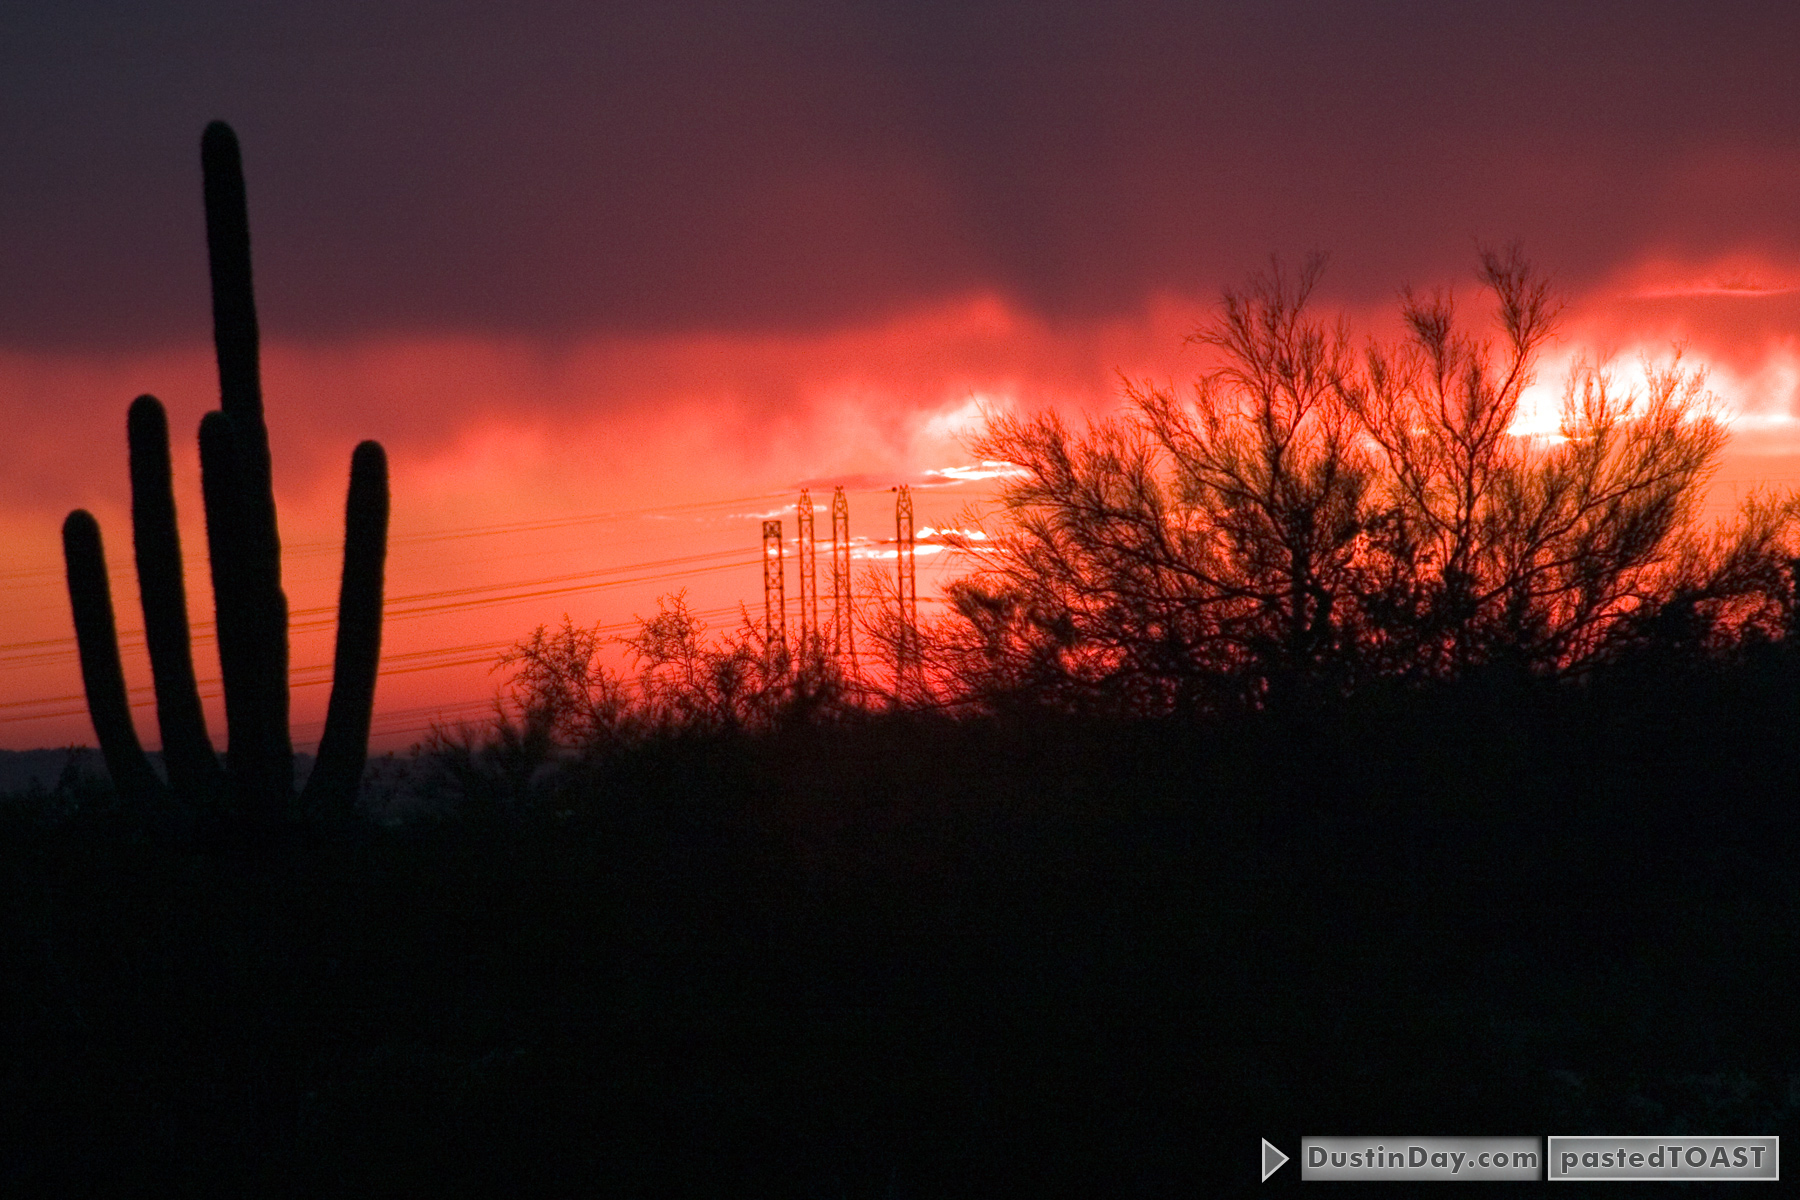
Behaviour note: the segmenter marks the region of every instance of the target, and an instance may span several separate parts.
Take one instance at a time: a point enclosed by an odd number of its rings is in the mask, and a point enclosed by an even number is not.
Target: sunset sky
[[[994,486],[967,445],[983,411],[1107,413],[1120,402],[1120,375],[1181,384],[1208,362],[1184,340],[1227,288],[1278,255],[1329,254],[1320,307],[1363,333],[1390,333],[1401,286],[1454,286],[1476,309],[1476,247],[1518,241],[1570,305],[1537,392],[1549,399],[1577,354],[1664,355],[1681,341],[1736,420],[1712,511],[1754,485],[1800,485],[1800,21],[1786,4],[1540,4],[889,2],[388,4],[62,3],[0,11],[0,748],[88,743],[57,537],[69,509],[90,507],[102,522],[122,628],[141,628],[130,548],[124,413],[142,391],[168,404],[194,619],[210,619],[194,430],[216,401],[197,145],[208,119],[231,121],[244,146],[271,438],[294,635],[296,745],[310,750],[324,709],[348,457],[360,438],[381,439],[391,459],[394,509],[376,748],[405,747],[437,720],[479,715],[503,677],[488,670],[498,652],[541,622],[627,627],[678,588],[720,629],[761,608],[760,521],[844,483],[865,562],[892,550],[894,484],[914,485],[920,527],[951,527]],[[922,596],[959,565],[930,553],[920,559]],[[127,655],[127,680],[149,698],[142,651]],[[146,743],[158,740],[149,704],[135,710]]]

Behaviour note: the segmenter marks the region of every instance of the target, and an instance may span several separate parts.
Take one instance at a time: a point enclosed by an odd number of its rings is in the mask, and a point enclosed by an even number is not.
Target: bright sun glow
[[[1539,381],[1526,389],[1522,395],[1517,412],[1508,432],[1514,436],[1536,438],[1552,441],[1560,440],[1560,390],[1553,386]]]
[[[968,482],[996,478],[1018,477],[1028,474],[1026,470],[1011,463],[999,460],[984,460],[977,464],[954,467],[933,468],[925,470],[923,474],[927,479],[948,482]]]
[[[1010,398],[988,394],[972,393],[964,402],[950,409],[936,413],[926,420],[923,432],[926,437],[948,441],[965,442],[984,427],[988,413],[1011,409]]]
[[[1791,353],[1770,355],[1753,373],[1741,374],[1726,368],[1708,367],[1705,388],[1715,396],[1715,415],[1736,431],[1786,431],[1800,424],[1790,411],[1800,391],[1800,358]],[[1561,364],[1541,370],[1539,379],[1524,391],[1509,434],[1552,442],[1562,441],[1559,431],[1563,398],[1577,362],[1566,358]],[[1660,357],[1644,351],[1618,355],[1606,364],[1612,387],[1641,399],[1648,389],[1647,362],[1651,369],[1667,365],[1669,357],[1666,351]],[[1701,364],[1684,360],[1684,367],[1694,368]]]

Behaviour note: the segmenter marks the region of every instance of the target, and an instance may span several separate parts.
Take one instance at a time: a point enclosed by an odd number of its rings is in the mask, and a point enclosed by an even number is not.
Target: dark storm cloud
[[[1205,295],[1275,251],[1331,250],[1340,294],[1382,298],[1403,280],[1465,272],[1476,240],[1518,239],[1566,280],[1589,278],[1639,252],[1800,251],[1800,90],[1792,85],[1798,46],[1785,6],[1262,3],[772,3],[254,4],[178,0],[158,5],[66,3],[0,17],[0,345],[118,348],[205,336],[196,142],[206,119],[231,119],[245,143],[266,329],[289,337],[447,330],[563,335],[610,330],[798,328],[863,319],[944,295],[990,288],[1055,319],[1119,312],[1160,288]]]

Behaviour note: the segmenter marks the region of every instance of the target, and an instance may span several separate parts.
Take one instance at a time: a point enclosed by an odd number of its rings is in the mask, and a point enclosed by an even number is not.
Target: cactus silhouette
[[[167,418],[157,398],[144,394],[131,405],[128,422],[135,555],[165,763],[171,785],[182,795],[207,796],[217,793],[223,778],[208,735],[193,668],[186,599],[172,482]]]
[[[239,146],[230,126],[214,121],[202,138],[204,193],[221,406],[200,423],[202,484],[229,745],[226,770],[222,771],[207,733],[192,662],[165,414],[155,397],[139,396],[128,415],[135,549],[165,760],[173,789],[189,797],[210,797],[226,787],[240,811],[271,818],[286,813],[292,798],[292,747],[288,730],[288,627],[267,433],[261,397],[257,324],[251,280],[247,209]],[[301,799],[307,807],[345,812],[353,804],[364,765],[378,663],[389,499],[385,454],[378,443],[363,442],[352,456],[333,686],[317,761]],[[68,583],[89,710],[108,768],[123,796],[154,796],[162,787],[144,754],[130,718],[98,525],[86,511],[76,510],[63,526]]]
[[[347,811],[355,799],[364,768],[379,658],[389,494],[385,452],[377,441],[364,441],[354,449],[346,510],[346,524],[334,664],[333,687],[315,763],[302,798],[310,806]]]
[[[89,512],[77,509],[70,514],[63,526],[64,553],[81,669],[90,714],[109,774],[120,794],[129,799],[143,800],[156,794],[162,787],[143,751],[131,719],[117,639],[107,571],[98,523]]]

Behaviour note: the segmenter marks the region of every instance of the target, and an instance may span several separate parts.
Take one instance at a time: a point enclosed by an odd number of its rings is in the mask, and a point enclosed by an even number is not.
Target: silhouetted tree
[[[1219,355],[1187,401],[1166,390],[1127,384],[1130,413],[1074,432],[1054,414],[995,420],[973,449],[1025,470],[1001,495],[1007,522],[975,573],[950,587],[953,618],[932,629],[933,676],[943,688],[990,706],[1020,701],[1131,714],[1181,713],[1333,696],[1375,677],[1445,679],[1498,660],[1544,676],[1583,670],[1632,643],[1669,604],[1687,605],[1732,628],[1750,619],[1773,629],[1791,606],[1786,570],[1796,506],[1790,501],[1755,500],[1734,528],[1703,536],[1693,528],[1701,490],[1726,436],[1698,370],[1648,366],[1645,390],[1624,389],[1604,366],[1581,363],[1565,393],[1559,437],[1550,445],[1511,432],[1558,310],[1546,284],[1515,251],[1482,254],[1479,276],[1497,304],[1497,342],[1461,330],[1449,294],[1405,295],[1406,339],[1355,356],[1345,332],[1306,311],[1322,265],[1314,258],[1294,277],[1277,266],[1224,297],[1219,313],[1191,339]]]
[[[1189,404],[1160,389],[1127,383],[1132,413],[1074,432],[1054,414],[995,420],[974,448],[979,455],[1015,462],[1025,474],[1001,494],[1009,523],[978,571],[949,590],[955,620],[933,631],[940,675],[992,702],[1007,694],[1035,697],[1062,707],[1138,713],[1187,712],[1261,701],[1270,689],[1298,690],[1337,672],[1343,656],[1344,595],[1356,591],[1358,540],[1370,522],[1371,467],[1337,383],[1351,363],[1347,336],[1305,312],[1323,263],[1313,258],[1292,278],[1277,266],[1225,296],[1219,315],[1192,339],[1221,352],[1222,365],[1202,377]]]
[[[852,695],[838,666],[815,636],[805,648],[769,640],[746,613],[735,631],[709,639],[705,622],[690,610],[683,592],[659,597],[655,615],[639,618],[635,634],[610,640],[599,631],[575,626],[566,614],[559,629],[540,626],[500,657],[495,667],[512,671],[505,700],[499,703],[489,749],[518,760],[534,749],[546,761],[560,749],[593,753],[660,734],[750,730],[821,718],[845,709]],[[430,749],[463,758],[477,757],[482,735],[475,729],[435,731]],[[619,643],[637,668],[630,675],[607,666],[599,660],[608,640]]]
[[[526,727],[540,729],[554,742],[570,746],[590,746],[622,736],[633,721],[626,680],[597,659],[606,640],[598,630],[575,626],[567,613],[556,631],[541,625],[501,656],[494,669],[513,669],[508,691]]]
[[[933,653],[931,648],[952,634],[938,622],[922,621],[919,629],[912,628],[894,570],[873,565],[864,567],[856,581],[859,598],[855,619],[862,663],[867,667],[859,681],[859,693],[864,702],[896,709],[940,706],[958,694],[942,677],[943,653]]]
[[[650,722],[662,728],[732,729],[744,723],[758,676],[767,673],[761,662],[770,656],[769,646],[752,646],[746,641],[722,649],[706,642],[706,623],[688,609],[684,592],[658,598],[658,612],[650,618],[638,618],[638,632],[623,641],[638,666],[637,693]]]
[[[852,692],[837,661],[825,651],[822,637],[813,633],[803,645],[771,637],[743,611],[737,629],[710,640],[705,625],[686,605],[685,592],[659,598],[657,615],[638,619],[638,633],[622,640],[638,666],[636,685],[643,717],[650,726],[666,731],[730,731],[821,719],[844,709],[851,701]]]
[[[1556,311],[1546,285],[1515,252],[1483,254],[1480,277],[1496,298],[1499,350],[1458,329],[1451,297],[1406,295],[1403,310],[1410,336],[1397,347],[1372,347],[1360,372],[1343,378],[1345,400],[1381,453],[1384,517],[1368,549],[1384,585],[1369,596],[1371,650],[1389,671],[1446,677],[1501,655],[1540,674],[1579,671],[1605,658],[1652,612],[1679,592],[1696,602],[1741,598],[1745,587],[1758,588],[1788,522],[1777,507],[1702,548],[1691,531],[1704,484],[1727,437],[1699,370],[1645,363],[1646,389],[1622,388],[1610,369],[1588,360],[1577,364],[1563,397],[1557,440],[1548,447],[1511,434],[1523,393],[1534,381],[1535,355],[1553,328]]]

